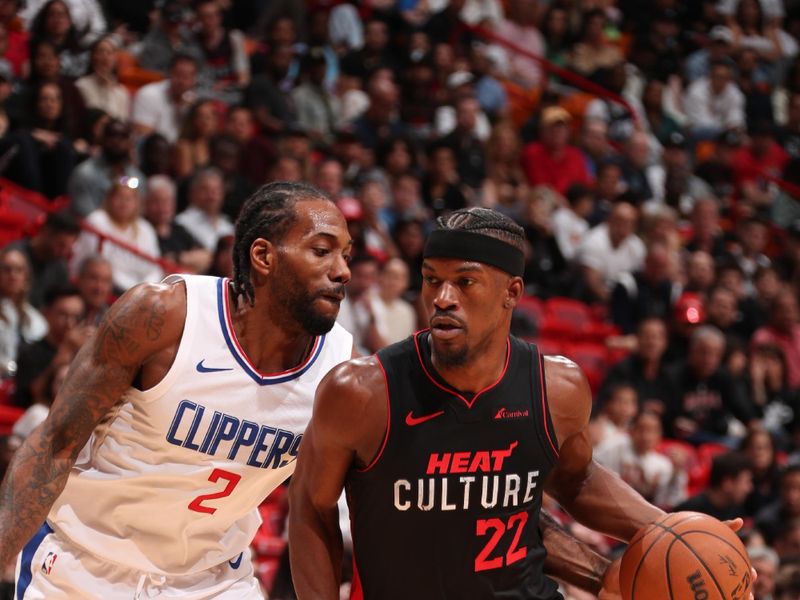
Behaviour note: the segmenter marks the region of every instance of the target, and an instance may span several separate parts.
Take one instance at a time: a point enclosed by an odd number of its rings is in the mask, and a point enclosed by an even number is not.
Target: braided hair
[[[263,186],[252,195],[244,204],[236,222],[233,252],[233,274],[232,287],[235,298],[241,296],[251,305],[254,303],[255,295],[251,277],[250,247],[256,238],[263,238],[276,245],[281,243],[283,238],[297,218],[294,208],[297,202],[303,200],[332,200],[321,191],[307,184],[294,182],[275,182]]]
[[[524,229],[510,218],[494,210],[480,207],[473,207],[456,210],[437,219],[437,225],[442,229],[469,231],[498,239],[507,243],[524,252],[526,239]]]

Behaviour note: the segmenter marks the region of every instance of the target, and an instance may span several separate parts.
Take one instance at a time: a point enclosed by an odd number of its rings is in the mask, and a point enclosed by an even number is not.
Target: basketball
[[[751,590],[751,569],[745,548],[734,532],[726,525],[713,517],[693,512],[680,512],[667,515],[661,519],[642,528],[632,539],[621,561],[620,581],[623,600],[747,600]]]

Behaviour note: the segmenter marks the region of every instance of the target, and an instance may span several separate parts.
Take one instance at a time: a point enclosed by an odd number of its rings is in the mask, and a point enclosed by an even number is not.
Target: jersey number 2
[[[521,535],[528,518],[528,512],[520,512],[509,517],[506,523],[499,518],[479,519],[476,524],[476,535],[485,536],[491,531],[491,537],[475,559],[475,572],[495,569],[510,565],[524,558],[527,553],[527,547],[518,547]],[[489,558],[505,533],[504,532],[514,530],[513,538],[505,555]]]
[[[219,469],[214,469],[208,478],[210,482],[215,483],[221,479],[228,481],[226,486],[223,490],[214,493],[201,495],[195,498],[188,506],[189,509],[198,512],[210,514],[214,514],[218,508],[203,505],[203,502],[226,497],[230,495],[242,477],[238,474]]]

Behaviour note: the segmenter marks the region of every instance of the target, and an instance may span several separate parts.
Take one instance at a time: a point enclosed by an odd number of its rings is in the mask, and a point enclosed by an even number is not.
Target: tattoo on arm
[[[167,322],[167,307],[161,299],[140,292],[112,307],[95,336],[78,353],[45,422],[32,432],[13,457],[0,490],[0,566],[5,566],[42,525],[51,507],[64,488],[72,465],[95,428],[116,404],[133,379],[148,352],[153,352]]]

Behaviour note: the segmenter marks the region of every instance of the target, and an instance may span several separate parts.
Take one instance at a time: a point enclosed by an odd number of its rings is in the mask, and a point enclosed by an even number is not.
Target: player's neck
[[[449,385],[460,392],[471,393],[476,393],[495,384],[502,375],[507,362],[507,355],[509,351],[507,337],[492,343],[478,355],[469,358],[465,364],[456,366],[445,364],[438,360],[432,345],[430,349],[431,353],[431,362],[440,377]]]
[[[275,311],[266,310],[263,306],[257,308],[240,302],[237,307],[231,310],[232,325],[238,341],[250,362],[262,373],[276,373],[290,369],[300,364],[307,356],[313,343],[313,336],[299,328],[291,329],[284,320],[275,319]]]

